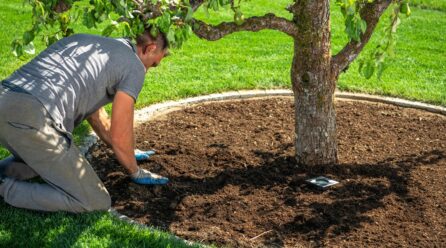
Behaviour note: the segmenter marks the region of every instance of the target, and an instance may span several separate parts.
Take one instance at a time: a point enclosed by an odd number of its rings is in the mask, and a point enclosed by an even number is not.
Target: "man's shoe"
[[[6,177],[5,176],[0,174],[0,197],[4,197],[4,185]]]
[[[12,162],[16,161],[14,156],[10,156],[2,160],[0,160],[0,177],[4,176],[4,173],[6,169]]]
[[[6,178],[6,175],[4,175],[4,172],[8,165],[14,161],[15,159],[13,155],[2,160],[0,160],[0,197],[3,197],[3,185]]]

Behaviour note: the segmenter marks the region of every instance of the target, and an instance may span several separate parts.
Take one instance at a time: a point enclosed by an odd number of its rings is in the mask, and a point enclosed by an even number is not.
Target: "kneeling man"
[[[46,211],[57,211],[80,212],[109,209],[111,202],[109,194],[89,163],[74,144],[71,132],[86,118],[100,138],[112,148],[119,162],[128,172],[133,182],[141,184],[166,184],[168,179],[138,167],[136,159],[151,155],[143,152],[135,155],[133,125],[134,104],[142,88],[145,74],[149,68],[157,66],[168,53],[168,44],[165,36],[161,34],[154,38],[147,31],[136,39],[136,45],[127,39],[116,39],[84,34],[78,34],[63,39],[53,44],[2,82],[0,86],[0,143],[14,155],[0,162],[0,194],[8,204],[22,208]],[[47,184],[33,183],[23,181],[39,175]],[[112,102],[111,120],[102,106]]]

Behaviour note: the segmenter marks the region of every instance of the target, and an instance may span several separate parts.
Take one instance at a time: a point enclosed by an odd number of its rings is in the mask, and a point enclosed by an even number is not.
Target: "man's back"
[[[10,84],[20,87],[38,99],[45,107],[57,124],[70,133],[74,128],[78,124],[89,115],[104,105],[112,101],[117,90],[122,90],[136,99],[141,89],[144,80],[145,70],[143,65],[137,56],[134,45],[124,39],[115,39],[83,34],[78,34],[61,40],[50,46],[29,63],[25,65],[4,81]]]

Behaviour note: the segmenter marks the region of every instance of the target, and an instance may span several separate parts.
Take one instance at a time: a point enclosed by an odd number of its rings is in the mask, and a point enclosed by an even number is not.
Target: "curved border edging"
[[[341,92],[336,92],[335,97],[342,99],[360,100],[365,101],[375,102],[395,105],[401,107],[412,108],[427,111],[433,113],[444,115],[446,116],[446,107],[438,106],[420,102],[407,100],[398,98],[388,97],[373,95],[359,93]]]
[[[147,121],[154,116],[175,108],[184,107],[189,105],[213,101],[218,101],[244,99],[248,99],[262,97],[293,96],[292,90],[280,89],[278,90],[256,90],[236,91],[188,98],[176,101],[169,101],[148,106],[139,110],[135,111],[135,122],[139,123]],[[390,104],[402,107],[419,109],[446,116],[446,108],[439,106],[412,101],[396,98],[357,93],[335,91],[335,98],[366,101]],[[87,158],[91,156],[87,151],[97,142],[98,138],[92,131],[84,140],[80,150]],[[119,213],[119,212],[112,208],[109,211],[110,214],[118,218],[118,219],[145,229],[154,230],[152,227],[139,223],[127,216]],[[196,245],[202,247],[207,247],[207,246],[186,240],[178,237],[172,234],[172,236],[184,242],[189,245]]]
[[[290,90],[281,89],[283,90],[260,90],[238,91],[194,97],[175,101],[169,101],[157,104],[155,104],[139,110],[135,112],[135,122],[139,123],[147,121],[153,116],[173,108],[183,107],[184,106],[212,101],[220,101],[229,100],[246,99],[260,97],[289,96],[293,96],[293,92]],[[342,99],[360,100],[390,104],[402,107],[413,108],[439,114],[446,115],[446,108],[439,106],[418,102],[396,98],[372,95],[366,94],[345,92],[335,91],[335,97]]]
[[[247,99],[259,97],[291,96],[293,96],[292,90],[280,89],[278,90],[257,90],[235,91],[188,98],[176,101],[168,101],[152,105],[135,111],[135,122],[139,123],[147,121],[154,116],[174,108],[183,107],[189,105],[213,101],[235,100],[240,99]],[[335,97],[342,99],[360,100],[390,104],[402,107],[413,108],[423,110],[434,113],[441,114],[446,116],[446,107],[439,106],[413,101],[396,98],[365,94],[335,91]],[[80,149],[83,154],[87,155],[89,149],[97,142],[98,138],[92,131],[84,140]]]
[[[133,225],[139,228],[144,229],[151,231],[161,231],[147,225],[139,223],[136,221],[127,216],[120,213],[113,208],[110,208],[108,211],[111,215],[115,217],[121,221],[123,221]],[[183,239],[173,234],[171,234],[172,238],[185,243],[186,244],[192,246],[196,245],[195,246],[207,248],[208,246],[194,242]]]

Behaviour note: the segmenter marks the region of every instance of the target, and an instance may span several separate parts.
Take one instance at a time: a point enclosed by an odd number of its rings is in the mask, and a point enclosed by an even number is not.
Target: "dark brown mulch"
[[[446,246],[446,117],[420,111],[381,104],[353,101],[336,101],[339,151],[339,165],[310,167],[295,167],[293,137],[293,101],[289,98],[271,98],[258,100],[238,101],[200,105],[171,113],[159,119],[143,124],[137,128],[137,147],[141,149],[155,149],[158,153],[148,162],[140,166],[170,178],[171,182],[168,186],[142,186],[131,183],[114,158],[110,149],[100,145],[92,151],[95,168],[112,195],[113,206],[119,211],[143,223],[168,230],[183,238],[208,243],[239,247],[360,246],[396,246],[439,247]],[[340,184],[326,191],[319,191],[304,184],[307,178],[323,175],[339,180]]]

